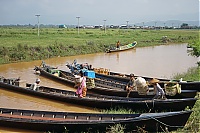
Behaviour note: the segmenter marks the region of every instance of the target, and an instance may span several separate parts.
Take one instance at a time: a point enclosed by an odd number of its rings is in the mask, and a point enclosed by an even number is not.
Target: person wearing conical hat
[[[153,99],[165,99],[165,93],[162,87],[158,84],[159,82],[159,80],[155,78],[154,78],[150,81],[151,82],[149,83],[153,85],[155,94],[156,94]]]

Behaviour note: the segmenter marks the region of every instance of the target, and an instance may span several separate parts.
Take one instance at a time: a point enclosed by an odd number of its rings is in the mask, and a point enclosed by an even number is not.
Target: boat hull
[[[125,132],[137,131],[142,129],[145,131],[154,132],[163,131],[172,131],[178,128],[183,128],[187,121],[192,111],[182,111],[174,112],[158,113],[136,114],[104,114],[80,113],[59,112],[43,111],[25,110],[15,109],[10,109],[0,108],[1,113],[0,114],[0,125],[6,127],[29,129],[36,131],[63,132],[67,130],[69,132],[97,132],[97,131],[101,132],[105,132],[109,128],[114,125],[119,124],[124,127]]]
[[[135,111],[139,110],[147,112],[164,111],[162,110],[168,111],[166,110],[172,111],[176,111],[183,110],[187,107],[188,107],[192,108],[194,105],[197,99],[193,98],[177,99],[168,99],[162,100],[156,99],[154,100],[146,98],[126,98],[122,97],[108,96],[92,94],[87,94],[87,96],[83,98],[78,98],[80,97],[76,96],[75,92],[69,91],[53,88],[42,86],[36,91],[32,90],[27,87],[21,87],[2,82],[0,82],[0,87],[3,88],[14,91],[36,96],[38,97],[56,100],[65,102],[70,103],[81,106],[85,106],[100,109],[109,109],[113,108],[115,109],[119,108],[130,109]]]
[[[95,74],[97,78],[102,78],[108,80],[112,80],[116,82],[121,82],[119,83],[126,84],[129,80],[129,75],[125,74],[122,74],[114,72],[109,72],[109,75],[102,74],[96,73]],[[196,91],[200,92],[200,81],[185,81],[181,82],[178,80],[174,80],[159,78],[156,79],[160,80],[161,84],[163,82],[168,82],[173,81],[177,82],[181,85],[181,89],[184,90],[198,90]],[[135,76],[138,77],[143,77],[146,81],[150,81],[153,77],[141,76]],[[119,75],[123,75],[122,77]]]
[[[133,43],[126,45],[118,47],[120,48],[108,49],[105,51],[108,53],[110,53],[123,51],[130,50],[134,48],[136,48],[134,47],[138,44],[137,43],[135,40]]]
[[[124,78],[120,78],[123,80],[119,80],[111,76],[96,74],[96,77],[95,82],[96,86],[94,88],[90,89],[88,89],[88,92],[97,93],[102,95],[117,96],[121,97],[125,97],[127,96],[127,92],[125,89],[126,84],[128,81],[128,79]],[[73,75],[69,72],[64,71],[60,70],[61,74],[60,76],[56,76],[46,71],[42,68],[37,67],[36,69],[39,71],[40,71],[41,76],[44,76],[53,80],[63,83],[72,87],[74,87],[75,83],[74,84],[74,79]],[[166,95],[167,98],[179,99],[182,98],[193,98],[196,96],[197,92],[196,90],[184,90],[180,93],[176,93],[175,95],[169,96],[171,95]],[[139,95],[138,92],[132,91],[129,96],[129,97],[134,98],[152,98],[156,95],[151,93],[150,93],[146,95]],[[101,80],[102,79],[104,80]]]

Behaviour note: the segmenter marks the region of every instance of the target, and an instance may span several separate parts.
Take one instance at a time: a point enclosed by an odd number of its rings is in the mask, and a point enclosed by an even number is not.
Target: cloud
[[[37,22],[36,21],[35,14],[41,14],[41,23],[48,24],[61,24],[59,23],[75,24],[77,23],[76,16],[81,16],[80,23],[83,24],[103,24],[103,19],[107,19],[107,23],[113,24],[117,24],[126,23],[127,19],[132,23],[140,22],[145,21],[162,20],[177,19],[181,20],[188,19],[197,19],[193,14],[197,14],[199,11],[199,1],[193,0],[124,0],[64,0],[0,0],[0,24],[18,24],[25,24],[29,23],[33,24]]]

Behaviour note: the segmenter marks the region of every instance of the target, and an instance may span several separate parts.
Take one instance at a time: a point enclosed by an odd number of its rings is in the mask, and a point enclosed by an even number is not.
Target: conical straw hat
[[[160,82],[159,81],[158,79],[154,78],[150,81],[151,84],[156,83]]]

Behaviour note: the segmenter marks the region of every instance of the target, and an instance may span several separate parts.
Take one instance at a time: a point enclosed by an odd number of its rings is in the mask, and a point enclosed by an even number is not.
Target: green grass
[[[200,93],[197,93],[199,94],[195,97],[197,98],[198,98],[198,99],[194,106],[192,110],[194,111],[191,115],[187,123],[185,128],[183,129],[181,129],[173,133],[185,132],[188,133],[194,132],[195,133],[200,132]],[[184,73],[178,74],[175,75],[174,78],[177,79],[183,78],[185,80],[200,81],[200,67],[195,67],[188,69],[188,71]]]
[[[38,39],[37,33],[37,29],[25,28],[0,28],[0,32],[1,36],[0,39],[1,43],[0,45],[3,46],[15,46],[18,44],[26,45],[31,46],[46,46],[54,44],[73,45],[83,45],[88,43],[91,42],[95,44],[115,44],[119,39],[121,43],[122,43],[126,44],[134,41],[135,40],[139,42],[138,45],[141,46],[145,46],[153,43],[154,44],[162,44],[162,36],[166,36],[168,37],[170,42],[186,42],[189,40],[198,38],[198,30],[132,30],[112,29],[108,29],[106,33],[103,31],[99,29],[81,29],[79,35],[77,34],[77,30],[75,29],[68,29],[50,28],[46,28],[40,29],[40,36]]]
[[[199,98],[200,92],[196,98],[198,98],[197,102],[195,104],[192,110],[193,110],[193,112],[188,120],[188,122],[187,122],[185,127],[184,128],[177,131],[178,132],[186,132],[190,133],[188,132],[193,132],[195,133],[200,132],[200,96]]]
[[[200,67],[191,67],[193,68],[189,68],[187,71],[187,72],[179,74],[175,74],[174,77],[174,79],[178,79],[183,78],[183,80],[188,81],[200,81]]]
[[[195,97],[198,99],[193,108],[193,112],[189,118],[184,128],[183,129],[179,129],[176,131],[171,132],[173,133],[181,133],[183,132],[188,133],[192,133],[192,132],[196,133],[200,131],[200,93],[197,93],[199,94]],[[195,67],[193,68],[189,68],[187,72],[179,74],[176,74],[174,77],[174,79],[178,79],[183,78],[185,80],[200,81],[200,76],[199,72],[200,68],[199,67]],[[100,112],[107,113],[118,113],[123,114],[128,113],[126,114],[135,113],[130,110],[122,109],[112,109],[110,110],[103,110]],[[116,125],[111,127],[109,127],[107,132],[119,132],[123,133],[125,127],[119,124]],[[140,131],[139,127],[138,129],[138,132],[145,132],[144,130]]]
[[[100,112],[108,114],[120,114],[118,113],[123,114],[132,114],[137,112],[133,112],[131,109],[127,110],[129,109],[118,108],[114,108],[116,109],[104,110],[100,110]]]
[[[38,37],[37,33],[37,29],[27,28],[8,28],[0,27],[0,64],[7,63],[22,61],[28,61],[44,59],[53,57],[62,56],[60,57],[67,56],[86,54],[101,52],[104,52],[106,48],[111,46],[115,46],[117,41],[119,40],[121,44],[127,44],[136,41],[138,42],[137,47],[141,47],[166,44],[165,42],[170,43],[184,43],[191,42],[198,39],[199,35],[198,30],[136,30],[112,29],[108,29],[106,33],[99,29],[80,29],[80,35],[77,34],[77,29],[73,29],[45,28],[40,29],[40,36]],[[162,36],[167,36],[167,39],[163,40]]]

